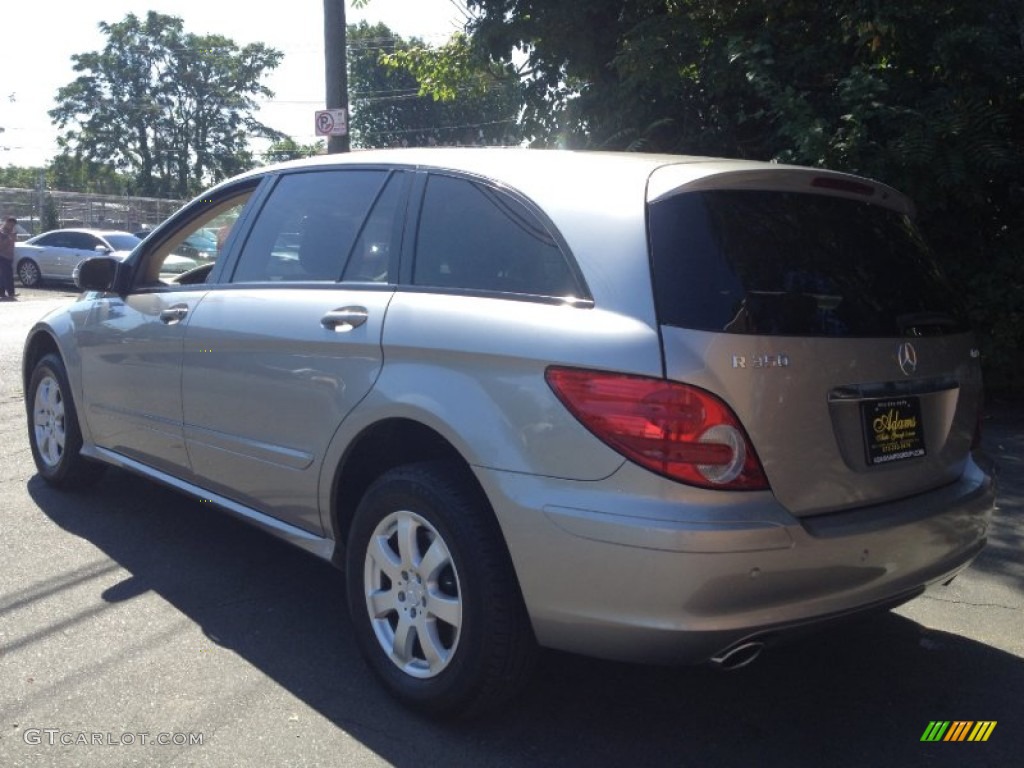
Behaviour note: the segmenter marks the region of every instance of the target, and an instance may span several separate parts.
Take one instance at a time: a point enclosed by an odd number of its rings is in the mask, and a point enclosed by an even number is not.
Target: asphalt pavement
[[[208,507],[121,471],[110,471],[94,489],[76,494],[57,493],[36,476],[27,441],[20,367],[21,345],[29,325],[47,310],[70,300],[71,291],[19,289],[19,301],[0,304],[0,520],[4,536],[0,572],[0,768],[56,766],[510,766],[1016,766],[1024,747],[1024,409],[995,401],[985,427],[984,447],[1000,467],[999,507],[988,548],[957,581],[896,610],[767,651],[757,663],[737,672],[615,664],[547,652],[524,694],[504,712],[472,724],[443,724],[410,714],[382,692],[356,651],[345,609],[342,576],[327,565]],[[986,743],[920,741],[931,721],[995,721]]]

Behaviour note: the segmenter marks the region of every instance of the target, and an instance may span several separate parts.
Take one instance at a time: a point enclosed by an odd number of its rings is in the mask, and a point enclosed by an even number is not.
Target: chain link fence
[[[133,232],[154,227],[178,209],[185,201],[168,199],[124,196],[31,189],[0,187],[0,217],[15,216],[22,227],[34,235],[52,228],[77,227],[123,230]]]

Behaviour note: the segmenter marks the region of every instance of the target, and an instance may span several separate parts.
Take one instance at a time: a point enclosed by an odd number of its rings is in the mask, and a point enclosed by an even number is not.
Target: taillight
[[[546,370],[546,380],[567,409],[598,438],[631,461],[674,480],[706,488],[738,490],[765,490],[768,484],[760,463],[749,440],[731,409],[717,397],[697,387],[661,379],[587,370],[553,367]]]

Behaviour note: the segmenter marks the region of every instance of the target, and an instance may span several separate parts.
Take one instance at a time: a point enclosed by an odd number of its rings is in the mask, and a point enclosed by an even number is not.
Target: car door
[[[33,240],[31,244],[39,249],[25,255],[30,258],[38,265],[41,275],[45,278],[52,278],[60,274],[59,262],[61,255],[72,243],[70,233],[59,231],[45,234]]]
[[[95,250],[97,246],[104,246],[103,241],[91,234],[84,232],[67,232],[63,246],[55,249],[56,258],[53,267],[53,276],[60,280],[71,280],[74,268],[78,263],[86,258],[102,254],[103,252]]]
[[[151,238],[144,251],[135,255],[132,284],[124,294],[110,293],[95,297],[87,320],[78,330],[78,346],[81,354],[84,397],[84,415],[94,444],[178,477],[193,479],[182,432],[181,371],[183,341],[190,316],[209,290],[205,282],[179,286],[161,279],[162,263],[185,237],[209,220],[237,219],[243,211],[258,182],[248,182],[245,186],[231,188],[193,204]]]
[[[191,315],[185,338],[183,373],[184,436],[198,484],[268,515],[318,534],[322,531],[317,494],[324,453],[341,421],[372,387],[382,364],[381,338],[385,313],[392,296],[401,221],[398,215],[407,196],[408,175],[369,167],[294,172],[281,176],[262,208],[224,284],[212,289]]]

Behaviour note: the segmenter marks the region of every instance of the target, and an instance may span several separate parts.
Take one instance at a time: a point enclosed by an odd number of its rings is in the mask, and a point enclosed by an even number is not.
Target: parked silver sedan
[[[891,607],[953,579],[984,547],[994,499],[993,481],[976,460],[982,389],[978,348],[913,222],[910,201],[882,183],[824,170],[709,158],[545,151],[441,149],[350,153],[256,170],[213,188],[162,225],[125,261],[100,257],[82,263],[80,300],[45,317],[29,334],[23,356],[29,442],[41,478],[63,488],[92,482],[107,464],[127,469],[206,501],[345,569],[349,611],[357,644],[384,685],[404,702],[435,714],[478,713],[524,686],[537,645],[614,659],[744,666],[775,641],[837,618]],[[189,236],[204,230],[218,232],[219,257],[174,280],[163,279],[164,263]]]
[[[36,236],[16,245],[14,269],[24,287],[33,287],[46,280],[69,282],[73,280],[76,268],[85,259],[99,255],[106,255],[116,259],[125,259],[142,240],[129,232],[69,228],[50,231]],[[197,266],[197,261],[186,257],[175,256],[164,265],[164,272],[175,274],[182,273]]]

